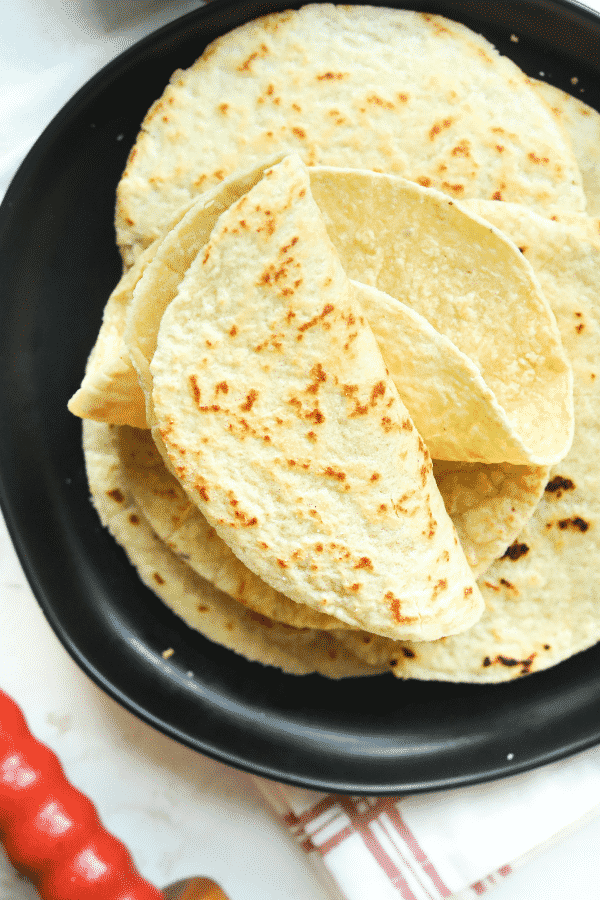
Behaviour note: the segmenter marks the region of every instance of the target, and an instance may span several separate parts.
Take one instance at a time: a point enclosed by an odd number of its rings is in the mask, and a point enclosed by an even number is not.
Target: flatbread
[[[174,212],[162,223],[161,237],[157,238],[139,257],[134,266],[125,270],[117,285],[109,297],[104,309],[100,330],[87,362],[85,373],[80,387],[68,402],[68,408],[74,415],[92,420],[145,428],[146,424],[144,395],[124,339],[126,321],[136,286],[156,255],[163,237],[175,228],[193,203],[189,201]]]
[[[249,660],[276,667],[289,674],[302,675],[316,672],[331,678],[353,677],[375,674],[382,670],[364,664],[342,648],[325,632],[307,629],[300,630],[276,623],[251,611],[219,591],[201,578],[160,541],[141,512],[129,490],[122,466],[119,449],[119,427],[109,424],[84,421],[83,428],[85,463],[93,502],[101,520],[127,554],[143,583],[190,627],[196,629],[209,639],[224,646]],[[198,662],[201,671],[203,663],[201,657]]]
[[[342,626],[340,621],[288,598],[263,582],[241,562],[208,523],[198,508],[189,498],[177,480],[167,469],[149,431],[125,427],[119,429],[117,450],[124,479],[140,510],[157,536],[181,559],[199,575],[249,609],[267,616],[271,620],[299,628],[317,628],[325,630]]]
[[[554,310],[565,348],[573,365],[576,430],[571,452],[551,471],[542,500],[520,536],[478,582],[487,606],[481,620],[466,633],[428,644],[388,642],[366,635],[339,634],[339,640],[373,663],[391,662],[398,677],[486,683],[504,681],[551,666],[595,644],[600,638],[597,577],[600,554],[600,476],[597,465],[598,423],[600,416],[600,364],[597,351],[600,332],[600,242],[583,238],[578,227],[550,221],[513,204],[478,203],[476,208],[515,239],[539,275],[545,293]]]
[[[80,418],[131,425],[135,427],[146,427],[144,396],[123,339],[126,315],[135,287],[158,248],[161,241],[157,240],[142,253],[132,267],[124,273],[109,297],[105,307],[98,337],[88,359],[82,383],[68,403],[69,411]]]
[[[251,168],[277,154],[298,152],[306,163],[370,169],[400,175],[438,189],[457,199],[472,197],[517,201],[543,212],[555,208],[583,212],[585,203],[578,166],[564,133],[518,67],[497,52],[489,42],[463,26],[438,16],[377,7],[312,4],[298,10],[274,13],[248,23],[215,40],[190,69],[175,72],[168,87],[147,113],[118,188],[116,224],[119,247],[127,266],[160,234],[161,225],[181,204],[240,169]]]
[[[486,572],[495,560],[501,557],[518,536],[533,514],[542,496],[549,477],[550,467],[515,466],[505,463],[490,464],[457,462],[433,460],[433,472],[447,511],[456,529],[462,549],[474,574],[478,576]]]
[[[586,210],[590,216],[600,216],[600,113],[581,100],[545,82],[530,79],[530,83],[536,91],[549,105],[559,121],[568,133],[581,174],[583,187],[586,199]]]
[[[419,411],[416,404],[413,411],[433,458],[549,466],[563,457],[571,444],[573,431],[572,376],[554,317],[533,270],[513,241],[465,206],[401,178],[366,171],[317,167],[310,169],[311,188],[345,272],[352,279],[377,288],[413,309],[473,364],[467,393],[458,401],[458,378],[428,377]],[[389,355],[389,366],[399,370],[394,379],[402,394],[404,370],[402,355]],[[381,343],[391,311],[381,320],[371,316],[373,331]],[[425,365],[433,343],[427,348],[422,340],[414,365]],[[440,359],[444,364],[452,358],[448,347]],[[476,409],[474,403],[487,404],[488,410]],[[466,362],[462,371],[467,385]],[[477,370],[484,384],[476,382]]]
[[[560,460],[570,445],[573,427],[571,374],[552,314],[529,267],[513,244],[441,194],[400,179],[357,170],[320,168],[310,169],[311,187],[328,224],[329,235],[354,279],[370,284],[355,288],[397,387],[433,457],[441,459],[543,465]],[[151,387],[149,364],[154,352],[159,321],[199,247],[205,243],[220,213],[259,179],[262,169],[240,178],[232,178],[200,200],[164,240],[136,288],[128,315],[125,341],[147,397]],[[371,288],[372,284],[384,288],[390,296]]]
[[[151,368],[153,382],[152,401],[158,426],[152,432],[171,468],[217,532],[251,570],[290,598],[379,634],[419,636],[428,639],[465,628],[478,617],[481,609],[471,574],[433,478],[429,456],[389,378],[376,343],[329,240],[322,217],[311,196],[309,176],[298,157],[287,157],[220,217],[210,239],[187,272],[174,299],[163,315]]]
[[[137,404],[137,415],[144,423],[143,427],[150,427],[153,423],[151,406],[146,410],[146,400],[152,391],[152,381],[149,365],[156,348],[156,337],[162,316],[166,308],[175,295],[184,275],[201,248],[205,246],[220,215],[249,190],[262,178],[266,166],[260,166],[249,171],[237,173],[204,194],[188,208],[175,226],[168,231],[159,245],[141,280],[137,283],[126,312],[126,320],[123,337],[133,371],[137,373],[137,383],[143,391],[130,400]]]

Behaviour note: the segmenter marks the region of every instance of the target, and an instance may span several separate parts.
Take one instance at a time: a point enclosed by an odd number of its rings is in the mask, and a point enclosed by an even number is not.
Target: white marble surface
[[[41,613],[20,568],[4,525],[0,520],[0,685],[20,703],[35,734],[57,752],[71,781],[94,801],[106,826],[129,846],[142,873],[159,885],[192,874],[207,874],[219,881],[233,900],[324,900],[328,895],[313,875],[295,846],[267,811],[250,778],[187,749],[149,728],[103,694],[77,667],[59,643]],[[196,0],[142,2],[138,0],[13,0],[0,4],[0,195],[22,158],[52,116],[81,84],[114,55],[156,27],[201,4]],[[595,818],[533,859],[492,893],[496,900],[561,900],[572,896],[582,900],[597,900],[600,893],[600,820]],[[0,851],[0,900],[21,900],[37,896],[30,886],[17,877]],[[600,0],[588,3],[600,12]]]

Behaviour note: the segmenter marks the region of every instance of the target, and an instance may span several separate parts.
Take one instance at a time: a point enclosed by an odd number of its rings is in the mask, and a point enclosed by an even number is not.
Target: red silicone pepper
[[[17,704],[0,689],[0,838],[12,863],[16,869],[31,879],[43,900],[162,900],[163,894],[140,876],[126,847],[105,830],[92,803],[67,781],[57,755],[33,737]]]

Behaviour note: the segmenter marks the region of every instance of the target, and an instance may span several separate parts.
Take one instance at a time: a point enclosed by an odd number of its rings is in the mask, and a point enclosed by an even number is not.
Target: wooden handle
[[[217,883],[208,878],[201,877],[191,879],[183,892],[177,900],[230,900]]]

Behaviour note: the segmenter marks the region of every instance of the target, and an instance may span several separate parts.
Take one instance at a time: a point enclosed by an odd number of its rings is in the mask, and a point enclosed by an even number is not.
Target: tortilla
[[[104,310],[100,330],[87,362],[85,374],[80,387],[68,402],[68,410],[81,418],[141,428],[147,427],[144,395],[124,340],[126,320],[136,286],[155,256],[162,241],[158,237],[140,256],[131,268],[125,270],[117,285],[109,297]],[[164,233],[168,233],[177,226],[192,203],[188,202],[178,209],[164,224]]]
[[[82,384],[67,404],[71,413],[85,419],[131,425],[137,427],[146,427],[144,397],[123,339],[126,313],[135,287],[160,244],[157,240],[141,254],[134,266],[125,272],[110,296],[105,307],[99,333],[88,360]]]
[[[530,83],[539,95],[548,103],[558,120],[568,132],[576,159],[581,172],[583,188],[586,199],[586,211],[593,216],[600,216],[600,113],[579,99],[545,82],[530,79]]]
[[[551,470],[543,498],[522,534],[478,582],[487,606],[481,620],[466,633],[428,644],[389,642],[366,635],[336,634],[341,641],[371,662],[391,661],[398,677],[485,683],[504,681],[547,668],[595,644],[600,638],[597,579],[600,556],[600,478],[597,465],[598,423],[600,411],[600,364],[597,353],[600,330],[600,242],[583,238],[577,226],[550,221],[514,204],[476,203],[479,212],[504,229],[515,240],[538,273],[543,289],[556,315],[563,342],[573,367],[576,430],[570,453]]]
[[[325,632],[307,629],[302,631],[272,622],[267,618],[254,613],[216,589],[202,579],[160,541],[148,524],[128,489],[119,454],[119,427],[86,420],[83,424],[85,462],[93,502],[102,522],[125,551],[143,583],[192,628],[196,629],[209,639],[253,661],[279,668],[290,674],[301,675],[317,672],[330,678],[354,677],[375,674],[382,670],[364,664],[342,648]],[[164,648],[157,649],[157,663],[164,665],[161,655]],[[202,670],[203,662],[200,656],[197,664]]]
[[[298,628],[317,628],[325,630],[342,626],[340,621],[287,598],[262,581],[241,562],[208,523],[198,508],[189,498],[175,477],[170,474],[148,430],[123,427],[119,429],[117,450],[124,479],[140,510],[157,536],[180,558],[199,575],[246,607],[271,619]]]
[[[573,428],[571,374],[551,312],[530,269],[514,245],[440,194],[399,179],[362,171],[310,168],[311,186],[329,226],[330,236],[356,280],[383,283],[393,298],[358,284],[355,288],[393,378],[433,457],[441,459],[543,465],[559,460],[569,447]],[[199,247],[205,242],[221,211],[262,175],[260,170],[242,178],[234,178],[199,201],[169,234],[136,288],[128,316],[126,342],[146,395],[152,387],[149,372],[159,321]],[[477,324],[469,330],[456,321],[459,315]],[[431,252],[435,252],[439,277],[432,277]],[[508,305],[498,280],[501,273],[509,298]],[[430,298],[434,289],[440,297],[435,310]],[[515,327],[514,319],[517,314],[527,322]],[[498,376],[500,352],[503,358],[502,377]],[[456,260],[457,255],[467,257],[462,267]],[[524,390],[514,390],[513,376]],[[398,299],[408,299],[412,311]],[[442,278],[446,289],[437,287]]]
[[[204,194],[196,201],[175,226],[169,230],[157,250],[141,281],[136,287],[127,310],[125,327],[123,337],[132,365],[137,373],[138,384],[142,389],[142,394],[136,398],[138,416],[144,420],[144,428],[153,424],[151,407],[146,410],[146,399],[153,388],[149,365],[156,347],[156,337],[161,318],[168,304],[173,298],[186,271],[200,250],[207,242],[219,216],[263,177],[265,165],[246,172],[238,173]]]
[[[352,279],[373,286],[403,302],[421,316],[473,363],[488,389],[486,412],[470,404],[464,411],[456,401],[451,385],[430,377],[424,391],[436,387],[438,399],[428,396],[419,425],[433,457],[548,466],[562,458],[570,447],[573,431],[572,376],[554,317],[533,270],[512,241],[465,206],[401,178],[358,170],[319,167],[310,169],[311,189],[346,273]],[[471,379],[470,397],[485,399],[484,385]],[[372,316],[372,327],[379,340],[380,323]],[[400,354],[397,359],[401,379],[405,371]],[[414,355],[419,365],[423,362],[422,350]]]
[[[479,617],[481,608],[472,576],[434,481],[430,458],[388,376],[381,354],[328,238],[323,220],[311,195],[308,172],[295,156],[268,170],[258,184],[220,216],[210,240],[187,271],[176,296],[163,315],[152,365],[152,402],[157,423],[153,436],[172,470],[217,532],[251,570],[290,598],[379,634],[432,638],[465,628]]]
[[[215,40],[190,69],[175,72],[168,87],[147,113],[118,188],[116,223],[118,243],[127,266],[160,234],[162,224],[180,205],[241,169],[251,168],[276,154],[299,153],[307,164],[364,168],[401,175],[459,199],[474,197],[517,201],[543,212],[555,208],[583,212],[585,204],[579,169],[563,130],[516,65],[498,53],[485,39],[459,24],[438,16],[378,7],[311,4],[298,10],[274,13],[248,23]]]
[[[433,472],[439,490],[444,500],[445,507],[456,529],[462,549],[475,576],[485,573],[495,560],[501,557],[518,536],[533,514],[543,494],[549,475],[549,467],[514,466],[506,463],[490,464],[455,462],[433,460]]]

